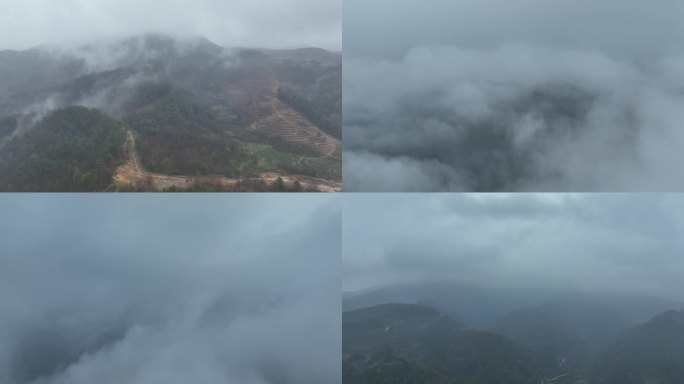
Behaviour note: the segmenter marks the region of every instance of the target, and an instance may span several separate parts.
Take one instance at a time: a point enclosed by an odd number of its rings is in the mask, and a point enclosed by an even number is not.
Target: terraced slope
[[[271,139],[277,139],[282,140],[288,143],[308,148],[324,156],[332,156],[340,146],[340,141],[322,131],[298,112],[287,105],[278,99],[277,94],[278,84],[275,84],[270,93],[266,95],[261,104],[270,108],[271,113],[251,124],[250,128]]]

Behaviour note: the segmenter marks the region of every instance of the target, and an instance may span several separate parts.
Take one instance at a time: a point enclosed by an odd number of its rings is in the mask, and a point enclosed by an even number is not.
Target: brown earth
[[[280,84],[276,83],[271,88],[269,92],[265,94],[259,105],[261,110],[268,110],[267,114],[250,125],[249,128],[258,132],[270,138],[277,138],[293,144],[299,145],[310,148],[325,156],[332,156],[340,146],[339,140],[325,133],[298,112],[281,101],[277,96],[277,91]]]

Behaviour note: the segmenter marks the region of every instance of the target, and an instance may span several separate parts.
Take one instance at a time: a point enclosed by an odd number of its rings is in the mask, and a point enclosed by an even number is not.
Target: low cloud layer
[[[168,82],[172,79],[180,83],[191,84],[198,89],[206,89],[206,82],[208,78],[224,76],[226,72],[241,66],[241,59],[232,49],[219,47],[201,38],[175,39],[157,34],[147,34],[125,39],[99,42],[76,47],[26,51],[14,55],[10,53],[5,56],[7,66],[0,65],[0,72],[5,77],[0,84],[0,115],[16,115],[17,121],[14,134],[20,134],[31,128],[51,111],[68,106],[77,105],[99,109],[118,119],[126,113],[141,86]],[[199,73],[204,76],[193,76],[189,74]]]
[[[344,116],[345,122],[345,185],[348,190],[581,190],[684,190],[684,179],[677,177],[684,146],[684,134],[682,130],[684,95],[684,57],[668,57],[644,67],[616,60],[596,52],[564,51],[513,45],[490,51],[469,51],[456,48],[415,48],[400,61],[349,60],[345,62]],[[392,178],[386,183],[379,183],[388,173]]]
[[[33,196],[13,195],[0,200],[3,213],[0,228],[6,236],[0,249],[0,382],[11,384],[148,383],[244,383],[248,384],[340,382],[339,255],[340,212],[337,198],[325,196],[168,196]]]
[[[256,2],[233,0],[147,0],[143,2],[132,0],[66,0],[62,1],[42,0],[3,0],[3,11],[0,15],[0,49],[20,49],[45,44],[70,45],[89,42],[97,39],[116,38],[150,32],[164,33],[179,36],[202,36],[224,46],[240,46],[270,48],[289,48],[311,46],[339,50],[341,46],[341,2],[336,0],[263,0]]]
[[[353,191],[566,191],[683,190],[684,180],[677,175],[684,141],[681,124],[684,119],[680,106],[684,103],[684,52],[677,39],[684,31],[667,16],[681,6],[664,0],[660,7],[629,2],[609,12],[608,1],[594,2],[585,9],[580,3],[523,1],[514,5],[494,0],[465,11],[468,0],[458,0],[449,5],[439,1],[423,8],[415,2],[406,3],[389,15],[386,24],[376,7],[355,2],[345,20],[361,29],[375,19],[383,30],[393,29],[385,47],[367,48],[378,41],[372,33],[364,40],[355,38],[356,30],[350,27],[350,40],[345,42],[344,85],[344,167],[345,189]],[[655,26],[642,41],[629,40],[628,25],[623,19],[628,15],[641,15],[637,20]],[[425,12],[445,12],[463,8],[456,18],[478,14],[472,20],[448,24],[420,16]],[[469,30],[470,39],[454,37],[453,31]],[[563,14],[568,18],[558,25],[548,23]],[[603,15],[608,18],[604,24],[587,23]],[[506,19],[502,10],[513,7]],[[495,22],[476,24],[484,18]],[[530,23],[522,14],[532,14]],[[483,31],[483,24],[493,31]],[[569,31],[578,32],[573,38]]]
[[[680,271],[684,269],[682,234],[684,230],[684,197],[677,195],[638,194],[601,194],[591,195],[543,194],[539,195],[419,194],[399,194],[389,195],[359,194],[346,196],[343,229],[344,290],[349,291],[409,282],[451,282],[480,285],[485,287],[559,290],[570,289],[647,294],[682,301],[684,289]]]

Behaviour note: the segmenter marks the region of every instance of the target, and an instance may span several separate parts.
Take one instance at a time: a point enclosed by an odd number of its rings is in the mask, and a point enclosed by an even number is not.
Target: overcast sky
[[[254,384],[287,383],[340,383],[340,200],[332,195],[114,195],[20,195],[0,197],[0,231],[3,235],[0,256],[0,383],[83,384],[96,382],[107,384],[203,383]]]
[[[684,196],[673,194],[509,194],[350,194],[344,197],[343,236],[344,291],[350,291],[414,281],[447,281],[492,287],[573,289],[637,292],[681,301],[684,284],[680,274],[684,267]]]
[[[684,3],[677,0],[576,0],[491,0],[373,1],[351,0],[345,2],[344,25],[344,80],[343,95],[345,190],[355,191],[684,191],[684,179],[679,177],[678,166],[684,159],[684,132],[682,128],[684,96]]]
[[[558,48],[589,49],[605,51],[611,54],[638,56],[671,51],[680,52],[684,46],[684,27],[681,22],[684,11],[684,3],[678,0],[519,0],[431,0],[427,1],[411,0],[344,0],[344,44],[346,57],[400,57],[413,47],[429,45],[446,45],[467,48],[492,48],[512,42],[524,42]]]
[[[0,0],[0,49],[22,49],[44,44],[71,45],[96,40],[122,37],[149,32],[163,33],[178,36],[203,36],[221,45],[230,47],[288,48],[313,46],[333,50],[341,49],[341,0],[263,0],[253,1],[231,0],[83,0]]]

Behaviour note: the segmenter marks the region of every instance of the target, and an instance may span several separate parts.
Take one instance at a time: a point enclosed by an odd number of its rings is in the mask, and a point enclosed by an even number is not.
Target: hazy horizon
[[[503,289],[538,289],[553,292],[569,291],[632,293],[657,296],[684,303],[684,286],[677,272],[684,268],[684,262],[678,256],[684,248],[684,223],[677,214],[684,211],[684,198],[677,195],[641,194],[494,194],[395,194],[378,196],[374,194],[355,194],[346,197],[343,230],[343,291],[348,294],[367,289],[371,290],[394,285],[421,283],[451,283]]]
[[[159,37],[171,39],[179,43],[191,43],[205,40],[222,48],[229,49],[250,49],[272,51],[284,50],[319,49],[334,53],[341,53],[341,50],[328,49],[317,46],[303,45],[296,45],[271,48],[259,46],[224,46],[202,35],[175,35],[172,33],[149,31],[140,33],[80,41],[73,44],[41,44],[24,48],[12,49],[0,49],[0,51],[29,51],[34,50],[57,51],[63,51],[67,53],[71,53],[75,50],[83,49],[99,45],[105,45],[122,42],[130,40]]]
[[[268,48],[279,49],[313,47],[336,51],[341,51],[341,2],[333,0],[269,0],[256,3],[248,3],[232,0],[176,0],[172,1],[156,0],[141,2],[133,1],[95,0],[91,1],[67,0],[58,2],[42,0],[9,0],[4,2],[3,12],[0,16],[0,49],[28,49],[44,45],[64,47],[71,47],[91,42],[124,38],[147,33],[157,33],[179,38],[204,37],[224,47]]]

